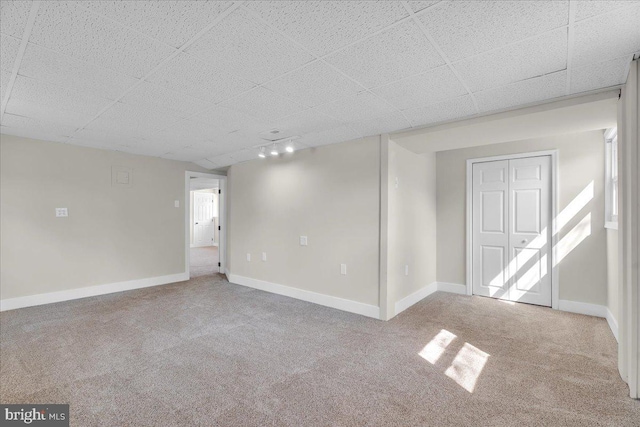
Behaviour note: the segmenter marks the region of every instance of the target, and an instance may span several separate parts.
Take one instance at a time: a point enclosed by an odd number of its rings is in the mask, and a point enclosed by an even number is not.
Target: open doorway
[[[225,182],[225,177],[204,173],[186,172],[186,183],[187,205],[185,222],[186,244],[186,270],[191,278],[213,276],[224,272],[223,264],[224,256],[224,213],[223,190]]]

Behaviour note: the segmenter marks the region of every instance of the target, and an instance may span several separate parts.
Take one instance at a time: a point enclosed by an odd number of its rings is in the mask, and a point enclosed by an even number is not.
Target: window
[[[606,161],[605,170],[605,195],[606,199],[605,206],[605,227],[618,229],[618,149],[617,128],[611,128],[606,130],[604,135],[606,148],[605,157]]]

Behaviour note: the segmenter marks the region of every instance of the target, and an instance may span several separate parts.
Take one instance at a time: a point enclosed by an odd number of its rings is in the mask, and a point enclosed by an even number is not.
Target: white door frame
[[[473,189],[472,172],[473,164],[476,163],[532,157],[547,156],[551,156],[551,225],[551,257],[552,269],[551,282],[552,304],[552,309],[558,309],[559,293],[559,265],[556,264],[558,235],[557,225],[558,207],[559,184],[558,175],[558,150],[547,150],[545,151],[531,152],[497,156],[479,158],[467,159],[466,174],[466,291],[467,295],[472,295],[473,244],[472,233],[472,211]]]
[[[185,237],[185,271],[188,277],[190,277],[190,216],[189,212],[190,200],[190,181],[191,177],[202,178],[218,179],[220,191],[219,198],[219,225],[221,229],[219,235],[219,244],[218,249],[220,266],[218,270],[222,273],[226,273],[226,262],[227,258],[226,247],[226,222],[227,218],[226,201],[227,176],[208,173],[185,171],[185,199],[184,203],[185,209],[184,221]]]

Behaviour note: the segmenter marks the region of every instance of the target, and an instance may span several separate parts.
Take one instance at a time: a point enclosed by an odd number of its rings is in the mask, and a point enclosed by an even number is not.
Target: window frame
[[[618,183],[618,141],[617,128],[614,127],[606,130],[604,134],[605,150],[605,228],[614,229],[618,229],[619,188]]]

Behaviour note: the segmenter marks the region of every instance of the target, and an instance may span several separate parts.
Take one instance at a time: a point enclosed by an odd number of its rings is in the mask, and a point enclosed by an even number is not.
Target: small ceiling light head
[[[265,147],[260,147],[260,151],[258,155],[261,158],[265,158],[266,156],[266,152]]]
[[[279,154],[277,148],[276,144],[273,144],[273,145],[270,152],[271,156],[277,156]]]
[[[286,146],[285,150],[289,153],[293,153],[294,151],[294,146],[292,142],[290,140],[289,142]]]

